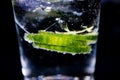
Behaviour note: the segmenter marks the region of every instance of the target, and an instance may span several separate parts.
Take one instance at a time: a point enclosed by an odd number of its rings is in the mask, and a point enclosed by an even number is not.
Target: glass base
[[[61,75],[56,75],[54,76],[41,76],[29,78],[30,77],[25,77],[24,80],[94,80],[94,77],[92,76],[88,76],[78,77],[74,77]]]

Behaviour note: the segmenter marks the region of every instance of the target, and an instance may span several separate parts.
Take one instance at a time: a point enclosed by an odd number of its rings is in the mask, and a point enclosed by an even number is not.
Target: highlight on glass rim
[[[48,76],[55,75],[57,76],[58,74],[63,75],[71,76],[75,76],[80,77],[80,80],[83,78],[78,75],[85,76],[89,76],[94,74],[95,66],[96,51],[97,39],[99,34],[98,32],[99,28],[100,8],[100,0],[12,0],[13,11],[14,15],[15,22],[19,45],[19,50],[21,58],[22,70],[22,72],[25,78],[25,80],[29,79],[30,80],[34,80],[31,78],[35,77],[35,80],[41,80],[39,76]],[[52,69],[54,71],[49,71]],[[90,79],[91,80],[94,78]],[[67,79],[70,80],[72,79]]]

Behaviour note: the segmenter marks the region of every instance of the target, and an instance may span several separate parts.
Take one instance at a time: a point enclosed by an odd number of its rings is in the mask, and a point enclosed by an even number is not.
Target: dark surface
[[[112,80],[118,80],[119,76],[117,76],[119,71],[120,71],[120,60],[119,56],[120,50],[120,19],[120,4],[117,3],[117,4],[109,2],[110,3],[106,2],[105,4],[102,4],[101,14],[100,31],[100,35],[98,41],[98,47],[97,60],[95,76],[97,78],[94,80],[111,80],[113,77],[114,79]],[[3,8],[1,9],[2,13],[1,18],[2,24],[0,27],[0,42],[1,40],[0,47],[0,54],[1,54],[0,59],[1,63],[0,61],[1,70],[0,71],[2,75],[0,75],[0,77],[3,77],[3,80],[22,80],[22,79],[19,55],[17,45],[17,39],[14,22],[13,17],[11,4],[10,0],[6,0],[8,1],[2,1],[2,4],[0,8]]]

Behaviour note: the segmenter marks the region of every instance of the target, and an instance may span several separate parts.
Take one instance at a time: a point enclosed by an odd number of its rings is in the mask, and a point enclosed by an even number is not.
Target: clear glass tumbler
[[[99,26],[100,10],[100,0],[12,0],[13,12],[16,27],[17,37],[18,35],[19,50],[21,63],[21,67],[22,73],[24,77],[24,80],[94,80],[94,76],[96,59],[97,43]]]

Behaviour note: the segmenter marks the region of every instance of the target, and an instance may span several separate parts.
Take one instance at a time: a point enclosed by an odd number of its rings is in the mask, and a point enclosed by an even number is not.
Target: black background
[[[18,51],[18,47],[16,46],[18,46],[17,41],[16,31],[14,23],[12,9],[11,0],[2,0],[0,3],[1,3],[0,8],[0,24],[1,22],[0,29],[0,75],[1,73],[0,78],[0,80],[22,80],[21,69],[20,60]]]
[[[119,76],[116,76],[120,73],[116,73],[120,71],[120,55],[119,57],[120,51],[120,4],[111,2],[103,2],[101,8],[101,14],[100,25],[98,41],[97,59],[95,75],[95,80],[118,80]],[[20,59],[19,57],[17,40],[16,31],[14,23],[14,19],[13,18],[11,1],[9,0],[4,1],[4,3],[2,0],[0,7],[1,8],[2,8],[0,13],[2,13],[0,19],[1,20],[0,23],[1,23],[0,28],[0,64],[1,68],[0,72],[2,75],[0,76],[1,78],[4,77],[0,80],[24,80],[22,79],[21,68]]]

